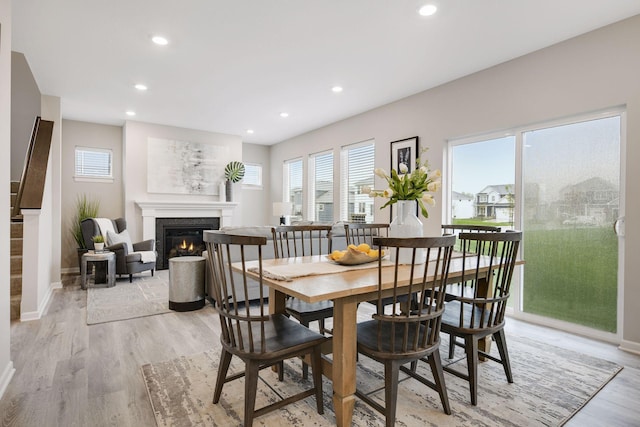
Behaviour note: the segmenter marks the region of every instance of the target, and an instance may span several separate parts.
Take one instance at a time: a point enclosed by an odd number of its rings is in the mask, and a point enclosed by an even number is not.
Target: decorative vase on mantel
[[[423,225],[419,218],[415,215],[416,207],[416,200],[399,200],[395,203],[396,209],[396,216],[392,221],[389,228],[389,236],[400,238],[423,237]],[[399,264],[410,264],[412,261],[412,249],[405,248],[399,250]],[[416,263],[421,264],[426,261],[426,253],[424,249],[418,249],[416,252]],[[390,258],[392,262],[396,262],[396,250],[390,250]]]
[[[225,185],[225,189],[226,201],[228,202],[232,202],[233,200],[233,193],[232,195],[233,189],[233,184],[230,180],[226,180]]]

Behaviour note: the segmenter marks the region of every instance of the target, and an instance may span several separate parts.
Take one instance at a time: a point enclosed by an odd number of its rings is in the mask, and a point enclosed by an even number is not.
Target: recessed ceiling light
[[[280,117],[286,118],[290,115],[289,114],[285,112],[281,112],[280,115]]]
[[[339,93],[343,91],[343,88],[340,86],[335,86],[331,88],[334,93]]]
[[[429,4],[422,6],[419,10],[419,14],[422,16],[430,16],[436,13],[437,9],[438,8],[434,5],[433,4]]]
[[[253,134],[255,132],[251,129],[248,129],[246,132],[249,134]]]
[[[168,44],[168,40],[165,38],[161,36],[154,36],[152,39],[152,40],[155,44],[162,45],[166,45]]]
[[[129,116],[134,116],[137,114],[133,111],[128,111],[125,113]]]
[[[137,90],[142,91],[146,91],[148,89],[146,85],[142,84],[137,84],[134,86]]]

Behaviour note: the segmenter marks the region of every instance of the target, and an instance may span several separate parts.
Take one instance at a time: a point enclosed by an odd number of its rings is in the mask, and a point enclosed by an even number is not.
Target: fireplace
[[[207,217],[205,218],[156,218],[156,248],[158,255],[156,266],[157,270],[167,269],[169,264],[168,259],[180,256],[200,256],[205,248],[203,240],[203,230],[216,230],[220,228],[220,218]]]

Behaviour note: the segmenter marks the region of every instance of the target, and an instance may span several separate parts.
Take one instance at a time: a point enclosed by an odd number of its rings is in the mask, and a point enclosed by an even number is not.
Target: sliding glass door
[[[619,242],[613,226],[622,213],[620,172],[622,112],[566,122],[516,130],[511,136],[451,141],[449,152],[450,181],[449,192],[449,221],[453,223],[490,224],[523,229],[524,236],[521,254],[526,261],[520,281],[512,294],[510,304],[516,315],[537,317],[559,325],[564,322],[583,327],[588,330],[616,333],[618,317]]]
[[[620,181],[620,147],[621,117],[616,116],[523,132],[523,185],[524,189],[523,228],[526,232],[523,249],[527,260],[522,289],[522,312],[549,317],[609,332],[617,332],[617,310],[618,240],[612,226],[619,215]]]

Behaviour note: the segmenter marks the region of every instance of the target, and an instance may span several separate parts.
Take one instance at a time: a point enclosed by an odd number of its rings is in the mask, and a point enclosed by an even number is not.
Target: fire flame
[[[180,244],[180,249],[187,249],[187,244],[185,240],[184,239],[181,245]],[[190,251],[193,251],[194,249],[193,243],[191,242],[188,247],[189,252]]]

